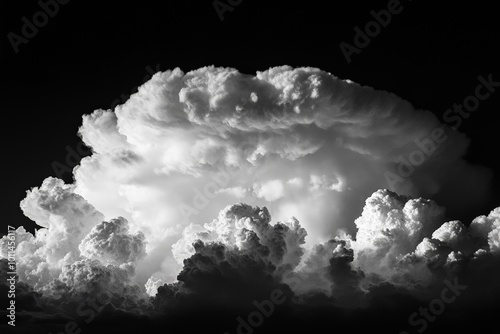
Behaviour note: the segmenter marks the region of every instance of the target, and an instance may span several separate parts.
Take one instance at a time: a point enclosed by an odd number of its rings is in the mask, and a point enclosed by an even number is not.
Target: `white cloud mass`
[[[487,196],[491,172],[482,167],[469,165],[463,158],[469,143],[465,136],[445,127],[446,141],[409,177],[390,192],[384,172],[397,170],[397,156],[406,156],[416,149],[414,140],[428,136],[441,122],[430,112],[413,108],[411,104],[393,94],[358,85],[315,68],[293,68],[283,65],[249,76],[231,68],[206,67],[186,73],[178,69],[157,73],[123,104],[112,110],[97,110],[85,116],[78,133],[94,153],[74,168],[74,184],[49,177],[37,188],[30,189],[21,204],[24,214],[42,227],[33,235],[20,227],[17,231],[18,274],[20,279],[48,296],[70,297],[96,289],[127,297],[116,302],[126,309],[146,302],[147,295],[156,296],[156,306],[171,302],[189,290],[202,292],[201,277],[213,275],[229,280],[247,265],[260,270],[274,281],[288,284],[297,296],[319,293],[334,297],[338,305],[352,305],[375,286],[385,283],[410,289],[431,284],[438,268],[446,272],[463,265],[464,260],[480,263],[500,253],[500,207],[475,219],[469,227],[456,220],[446,222],[444,207],[476,207]],[[7,257],[5,236],[1,241],[3,258]],[[440,202],[424,199],[439,195]],[[238,283],[246,284],[244,274]]]

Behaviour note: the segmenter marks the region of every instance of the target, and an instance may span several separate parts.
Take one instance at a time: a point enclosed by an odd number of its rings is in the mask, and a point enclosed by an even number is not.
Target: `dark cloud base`
[[[64,333],[66,324],[74,320],[82,333],[139,333],[144,332],[167,333],[238,333],[238,317],[247,320],[249,315],[257,310],[253,302],[267,300],[274,289],[282,291],[283,304],[276,305],[273,313],[268,317],[263,317],[262,325],[253,328],[253,333],[303,333],[334,333],[355,332],[398,333],[403,330],[412,333],[451,333],[488,332],[497,325],[500,306],[498,302],[500,274],[500,257],[492,255],[481,264],[474,264],[474,272],[464,270],[453,278],[447,277],[452,283],[454,279],[466,287],[451,304],[446,304],[446,309],[431,321],[427,321],[425,331],[417,331],[423,328],[423,316],[418,316],[419,324],[411,327],[407,318],[421,307],[428,307],[433,298],[421,299],[416,292],[387,283],[372,286],[362,297],[363,307],[346,308],[337,306],[339,301],[322,293],[311,293],[305,296],[295,296],[289,286],[265,275],[261,268],[255,267],[239,277],[231,276],[231,282],[219,276],[225,270],[201,271],[193,268],[207,261],[197,253],[187,260],[184,270],[179,276],[180,283],[165,285],[159,288],[158,294],[140,308],[120,309],[108,302],[91,320],[89,315],[80,316],[75,313],[76,305],[82,302],[75,297],[70,303],[64,303],[48,299],[21,282],[17,284],[16,302],[17,308],[15,333]],[[435,282],[424,288],[428,295],[438,298],[446,285],[437,272]],[[7,305],[7,286],[3,284],[0,288],[1,304]],[[221,245],[197,245],[214,251]],[[1,281],[5,282],[5,272],[3,268]],[[2,309],[1,316],[5,318],[7,312]],[[11,333],[12,327],[2,324]]]

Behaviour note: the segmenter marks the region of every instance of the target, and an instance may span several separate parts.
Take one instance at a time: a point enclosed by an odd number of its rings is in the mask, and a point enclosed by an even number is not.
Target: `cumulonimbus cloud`
[[[385,172],[398,170],[397,158],[415,151],[415,140],[427,137],[441,124],[431,112],[413,108],[410,103],[392,94],[356,84],[315,68],[294,68],[282,66],[247,76],[231,68],[204,67],[184,74],[180,69],[157,73],[123,104],[112,110],[97,110],[84,118],[78,133],[93,152],[74,169],[75,182],[69,185],[55,178],[47,178],[40,187],[31,189],[20,205],[25,215],[42,227],[33,235],[22,228],[17,229],[18,274],[20,279],[48,296],[71,296],[92,291],[92,285],[131,297],[132,302],[120,302],[124,308],[161,306],[188,303],[207,292],[219,280],[236,282],[233,287],[247,287],[249,283],[242,273],[251,264],[253,277],[268,289],[279,287],[302,300],[319,295],[335,300],[336,305],[347,307],[362,301],[377,286],[388,284],[399,289],[416,289],[434,282],[436,276],[496,257],[500,248],[499,208],[475,219],[469,227],[456,220],[446,222],[443,206],[476,208],[487,195],[491,173],[483,168],[469,165],[463,158],[469,143],[463,135],[444,126],[446,141],[404,182],[389,192]],[[437,203],[424,197],[445,199]],[[149,304],[148,295],[158,296]]]

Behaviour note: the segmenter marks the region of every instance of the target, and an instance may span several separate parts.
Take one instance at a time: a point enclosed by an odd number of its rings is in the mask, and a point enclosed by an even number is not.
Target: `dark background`
[[[100,108],[107,109],[118,99],[128,95],[150,75],[147,68],[166,70],[179,67],[186,72],[207,65],[233,67],[244,73],[252,74],[279,65],[318,67],[339,77],[394,93],[411,102],[415,107],[430,110],[440,118],[445,110],[474,92],[478,75],[493,73],[493,80],[500,81],[499,60],[500,50],[498,12],[492,2],[471,2],[401,1],[403,9],[360,53],[352,55],[352,62],[348,65],[339,47],[340,42],[353,43],[355,25],[362,29],[372,18],[369,11],[386,9],[388,1],[266,1],[244,0],[231,11],[225,12],[223,22],[219,19],[211,0],[197,1],[72,1],[59,7],[59,12],[15,53],[7,37],[9,31],[21,35],[23,15],[32,22],[33,14],[41,10],[37,1],[3,1],[1,12],[2,40],[1,46],[2,68],[2,154],[3,158],[2,207],[7,213],[4,223],[14,226],[24,225],[30,231],[36,225],[22,215],[19,204],[28,189],[40,185],[47,176],[56,176],[51,164],[55,161],[65,164],[66,146],[75,149],[80,141],[77,132],[82,116]],[[471,212],[472,217],[482,214],[499,205],[499,175],[497,124],[500,92],[496,92],[480,106],[460,128],[473,140],[467,156],[468,161],[495,169],[495,196],[482,212]],[[62,178],[67,182],[72,182],[71,173],[65,173]]]

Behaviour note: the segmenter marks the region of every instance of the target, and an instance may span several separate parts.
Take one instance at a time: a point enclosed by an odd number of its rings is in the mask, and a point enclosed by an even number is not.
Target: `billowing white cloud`
[[[399,156],[406,157],[418,148],[414,140],[429,136],[440,123],[431,112],[414,109],[411,104],[394,95],[340,79],[319,69],[282,66],[247,76],[231,68],[206,67],[186,73],[176,69],[156,74],[123,104],[113,110],[98,110],[84,117],[79,132],[83,140],[94,151],[74,169],[75,184],[67,184],[55,178],[47,178],[39,188],[33,188],[21,203],[24,214],[42,227],[33,235],[22,228],[17,229],[18,274],[20,279],[47,295],[64,299],[108,290],[116,299],[113,304],[128,310],[147,304],[147,296],[162,295],[155,301],[168,303],[182,295],[203,295],[213,282],[201,284],[203,278],[221,277],[228,283],[236,276],[240,281],[232,287],[248,287],[248,273],[270,285],[287,283],[299,299],[319,294],[341,306],[352,307],[375,288],[393,286],[415,289],[428,286],[439,273],[449,273],[470,263],[479,267],[497,256],[500,250],[500,208],[475,219],[469,228],[459,221],[445,222],[443,206],[475,208],[486,196],[491,174],[483,168],[469,165],[463,160],[469,141],[457,132],[444,127],[446,141],[411,175],[395,186],[397,193],[387,190],[386,171],[397,173]],[[440,197],[439,205],[425,196]],[[0,242],[3,250],[8,240],[4,237]]]
[[[190,223],[203,224],[207,217],[214,217],[222,207],[237,201],[268,207],[279,221],[295,215],[309,231],[307,241],[310,245],[328,240],[341,227],[353,232],[352,222],[357,216],[365,198],[378,188],[388,188],[385,172],[398,170],[398,156],[406,156],[418,148],[414,141],[429,135],[440,123],[430,112],[414,109],[411,104],[392,94],[361,86],[348,80],[343,80],[316,68],[293,68],[283,65],[249,76],[231,68],[206,67],[186,73],[178,69],[157,73],[123,104],[112,111],[99,110],[85,117],[80,130],[81,137],[96,153],[84,159],[75,170],[75,191],[83,196],[109,219],[119,216],[126,218],[134,229],[143,231],[148,240],[148,248],[153,249],[181,231]],[[452,189],[457,196],[462,192],[480,202],[488,181],[488,173],[467,165],[462,159],[468,143],[464,137],[445,128],[446,142],[415,173],[396,185],[397,191],[413,196],[446,193],[455,180],[474,178],[475,189]],[[461,165],[454,173],[446,173],[448,164]]]
[[[130,262],[134,262],[145,256],[145,238],[142,232],[130,235],[129,230],[128,223],[123,217],[119,217],[108,222],[104,221],[94,227],[86,236],[82,241],[79,246],[80,251],[82,256],[91,259],[96,259],[105,264],[116,264],[118,265]]]
[[[470,243],[470,238],[467,232],[467,229],[462,222],[458,221],[452,221],[442,224],[438,229],[433,232],[432,237],[434,239],[444,242],[452,248],[452,249],[461,251],[462,252],[470,253],[469,245]]]
[[[219,213],[218,218],[202,226],[191,224],[183,231],[183,237],[172,246],[173,255],[179,263],[195,253],[193,245],[198,239],[204,242],[220,242],[228,247],[243,250],[264,247],[268,250],[262,250],[262,255],[274,264],[279,272],[290,271],[298,265],[304,251],[302,247],[307,234],[294,217],[285,222],[279,222],[273,225],[270,224],[271,216],[266,208],[253,207],[245,204],[229,205]]]
[[[416,199],[409,199],[386,190],[378,190],[367,199],[361,216],[354,221],[358,229],[353,247],[355,251],[355,262],[364,272],[378,274],[388,279],[397,273],[396,265],[405,255],[414,251],[416,246],[427,236],[431,235],[432,231],[443,223],[444,217],[444,209],[440,207],[433,201],[420,198]]]
[[[500,252],[500,208],[496,208],[490,212],[488,216],[483,215],[478,217],[474,219],[469,228],[470,232],[472,236],[480,238],[483,242],[487,242],[488,247],[491,252]]]
[[[79,243],[94,226],[103,220],[104,216],[99,212],[81,196],[74,193],[74,185],[66,185],[62,180],[48,177],[39,188],[34,188],[27,192],[27,197],[20,203],[24,214],[42,227],[36,231],[34,236],[21,227],[17,229],[17,269],[20,279],[36,287],[40,287],[59,274],[63,265],[70,264],[80,258]]]

